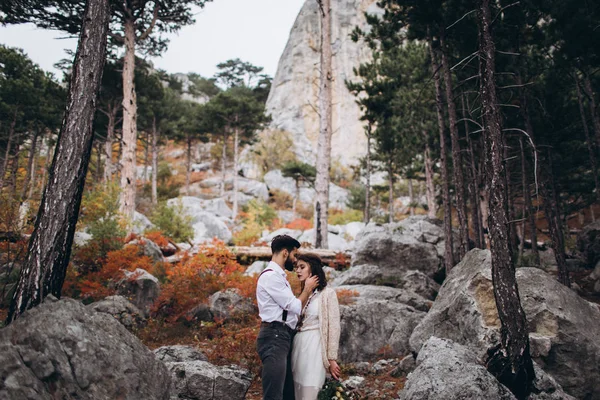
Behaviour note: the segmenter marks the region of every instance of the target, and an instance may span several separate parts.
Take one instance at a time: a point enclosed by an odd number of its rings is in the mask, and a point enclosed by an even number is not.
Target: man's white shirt
[[[301,301],[295,297],[290,286],[285,272],[277,263],[270,261],[266,268],[273,270],[263,273],[260,277],[257,284],[256,294],[260,317],[263,322],[267,322],[282,321],[282,315],[284,310],[289,311],[285,322],[290,328],[295,329],[302,306]]]

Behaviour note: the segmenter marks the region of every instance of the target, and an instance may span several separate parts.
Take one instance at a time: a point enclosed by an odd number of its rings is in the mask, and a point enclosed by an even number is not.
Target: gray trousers
[[[263,366],[262,373],[263,400],[294,400],[294,390],[293,379],[291,369],[291,348],[293,336],[293,331],[282,324],[270,324],[262,323],[257,340],[257,350]]]

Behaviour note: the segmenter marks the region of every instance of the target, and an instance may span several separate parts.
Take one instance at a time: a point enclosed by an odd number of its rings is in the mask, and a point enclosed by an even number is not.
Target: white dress
[[[304,320],[299,332],[294,336],[292,351],[292,370],[294,383],[295,395],[295,400],[315,400],[325,381],[326,371],[323,364],[321,350],[322,348],[319,324],[319,310],[321,293],[319,292],[313,296],[305,312]]]

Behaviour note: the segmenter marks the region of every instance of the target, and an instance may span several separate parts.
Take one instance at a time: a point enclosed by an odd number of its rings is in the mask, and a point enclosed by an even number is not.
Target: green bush
[[[364,217],[363,212],[359,210],[350,209],[342,212],[332,212],[329,216],[328,223],[332,225],[343,225],[347,224],[351,222],[359,222],[363,221]]]
[[[194,232],[191,218],[185,212],[182,204],[178,203],[172,207],[168,206],[165,202],[160,202],[158,206],[155,208],[150,217],[151,222],[158,227],[158,228],[164,235],[177,242],[185,242],[191,240],[194,236]]]

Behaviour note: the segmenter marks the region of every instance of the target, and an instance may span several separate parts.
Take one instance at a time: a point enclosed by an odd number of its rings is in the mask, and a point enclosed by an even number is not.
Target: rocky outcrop
[[[309,229],[304,231],[285,228],[282,228],[265,235],[258,240],[261,242],[270,243],[273,238],[278,235],[288,235],[296,239],[301,243],[307,243],[314,244],[315,240],[315,229]],[[346,251],[349,249],[350,245],[342,236],[336,233],[329,231],[328,234],[328,247],[330,250],[341,251]]]
[[[370,223],[359,233],[355,240],[354,252],[352,260],[352,266],[367,265],[375,265],[380,268],[381,275],[380,279],[390,284],[402,277],[408,270],[417,270],[431,277],[435,276],[441,270],[444,244],[444,235],[439,221],[420,216],[414,216],[397,223],[381,225]]]
[[[227,289],[227,290],[216,292],[209,299],[210,311],[215,318],[226,320],[237,315],[255,312],[255,308],[251,300],[240,295],[238,289]]]
[[[392,302],[387,300],[366,300],[358,301],[354,304],[340,306],[341,324],[340,351],[340,359],[344,362],[365,361],[374,359],[383,352],[390,356],[397,356],[404,355],[410,352],[408,340],[413,330],[425,315],[425,313],[405,304]]]
[[[247,371],[237,366],[215,366],[208,362],[206,356],[194,347],[177,345],[179,346],[167,346],[159,348],[154,351],[158,359],[164,362],[171,374],[173,382],[170,400],[184,399],[193,400],[215,400],[244,399],[253,377]]]
[[[395,303],[404,304],[412,307],[417,310],[426,312],[432,307],[432,302],[427,300],[418,294],[410,291],[390,287],[371,285],[349,285],[334,287],[335,291],[349,291],[353,294],[352,300],[353,303],[369,303],[372,301],[385,301]]]
[[[127,242],[127,246],[133,245],[137,245],[140,249],[143,255],[147,256],[154,262],[160,262],[164,261],[163,253],[161,249],[157,244],[146,238],[140,237],[128,243]]]
[[[537,268],[518,268],[516,273],[521,301],[528,320],[532,356],[536,362],[560,384],[567,393],[578,398],[600,399],[600,325],[589,321],[600,321],[600,311],[597,306],[581,298],[572,290],[562,285],[552,276]],[[500,324],[493,292],[491,277],[491,259],[489,251],[472,250],[450,273],[440,290],[437,298],[428,314],[415,329],[410,339],[411,350],[419,353],[423,344],[432,336],[446,338],[468,347],[480,358],[484,357],[487,349],[498,342]]]
[[[129,330],[135,330],[145,326],[145,319],[143,314],[137,307],[122,296],[115,295],[107,297],[100,301],[92,303],[86,307],[88,307],[98,312],[106,313],[112,316]]]
[[[133,232],[137,234],[143,234],[147,230],[155,229],[155,225],[144,215],[136,211],[134,213],[132,226],[133,228]]]
[[[226,243],[230,241],[232,237],[232,233],[224,221],[231,217],[232,212],[223,199],[205,200],[189,196],[185,196],[180,198],[167,200],[168,207],[181,207],[182,211],[190,218],[194,233],[193,243],[200,243],[208,242],[216,238]]]
[[[416,361],[418,367],[409,375],[400,399],[405,400],[479,400],[483,399],[490,400],[516,400],[513,394],[493,377],[478,361],[471,351],[465,347],[446,339],[440,339],[436,337],[431,337],[422,348]]]
[[[160,285],[158,279],[146,271],[139,268],[132,272],[123,271],[125,278],[118,282],[116,289],[116,293],[124,297],[135,305],[142,313],[147,318],[150,314],[151,308],[160,295]]]
[[[9,326],[0,330],[0,398],[5,399],[132,399],[169,399],[171,382],[170,375],[162,362],[156,360],[153,353],[112,316],[102,312],[97,312],[72,299],[55,300],[50,295],[44,303],[25,313]]]
[[[299,158],[314,163],[319,126],[318,114],[316,110],[318,93],[320,45],[319,10],[316,1],[306,1],[293,26],[285,49],[280,59],[277,71],[267,103],[267,111],[273,118],[272,126],[288,131],[292,134]],[[375,0],[353,0],[339,1],[333,0],[332,5],[332,37],[334,81],[333,86],[333,115],[332,160],[339,159],[343,164],[355,163],[366,151],[366,139],[360,118],[361,114],[354,97],[345,86],[345,80],[355,80],[353,69],[370,58],[370,50],[363,43],[355,43],[348,37],[357,25],[367,30],[364,12],[375,13],[381,12],[375,5]]]
[[[195,197],[187,196],[183,196],[181,197],[168,200],[166,204],[170,207],[180,207],[193,218],[197,212],[206,212],[214,215],[218,217],[231,218],[232,214],[232,211],[223,199],[217,198],[219,199],[206,200]]]
[[[296,196],[296,185],[294,179],[283,176],[281,170],[272,170],[265,174],[263,179],[269,189],[276,189],[285,193],[289,194],[292,198]],[[329,190],[329,204],[330,208],[342,209],[342,210],[347,208],[346,204],[348,197],[348,191],[332,183],[330,183]],[[299,191],[299,201],[306,204],[313,204],[315,199],[316,193],[313,187],[301,187]]]

